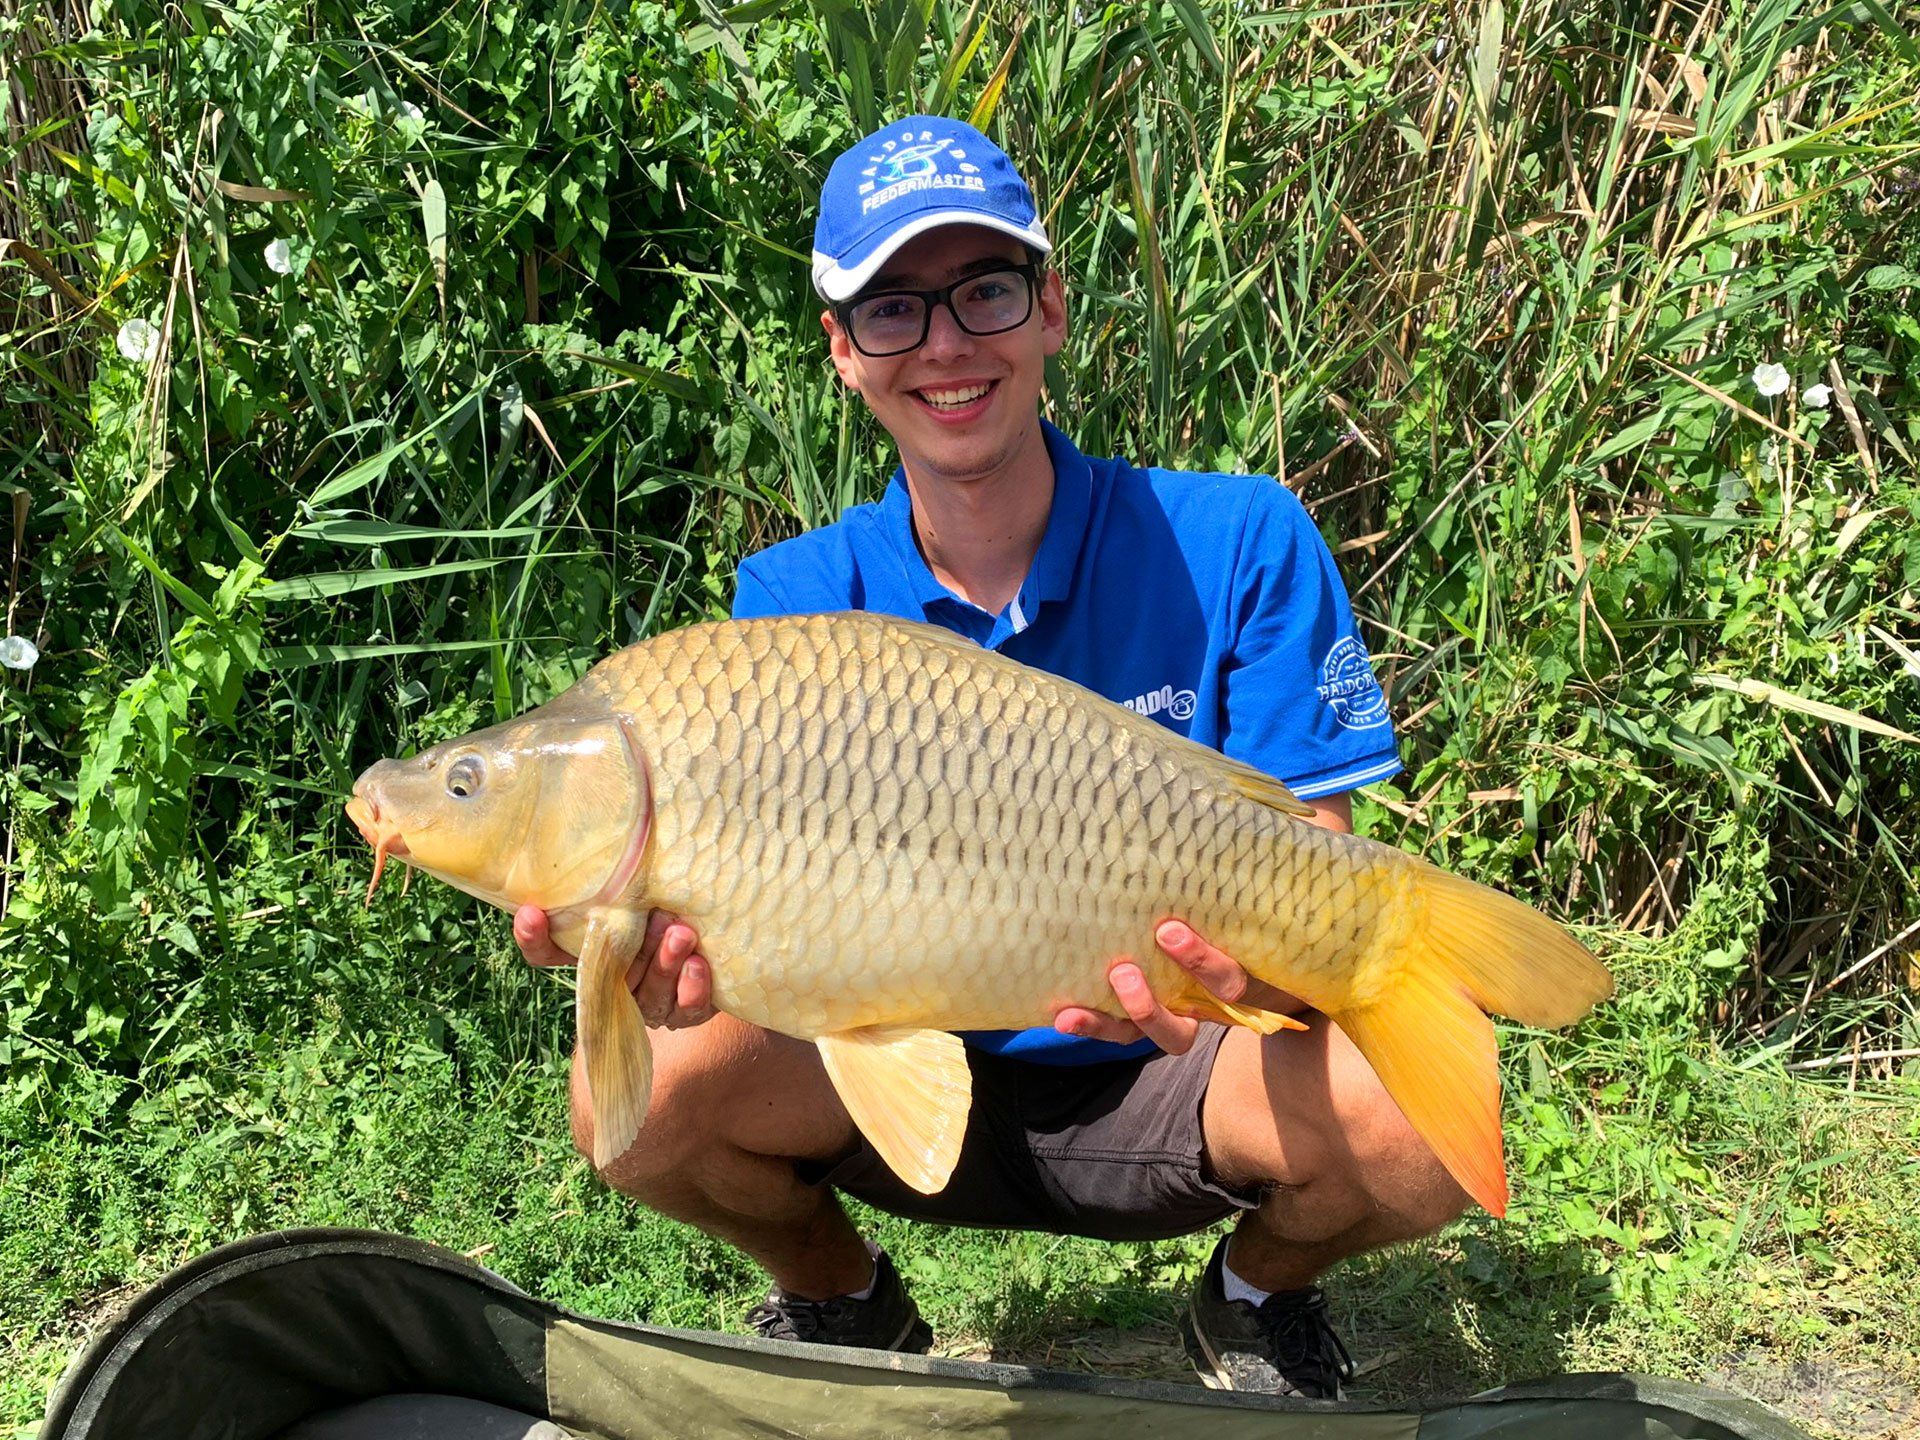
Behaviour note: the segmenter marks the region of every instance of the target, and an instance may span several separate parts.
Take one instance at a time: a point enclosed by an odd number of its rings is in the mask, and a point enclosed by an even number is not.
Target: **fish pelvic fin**
[[[1572,1024],[1613,992],[1612,976],[1591,953],[1556,922],[1510,896],[1420,863],[1409,902],[1418,917],[1407,929],[1406,948],[1384,960],[1383,979],[1368,1002],[1328,1012],[1367,1059],[1388,1092],[1462,1188],[1494,1216],[1504,1215],[1508,1198],[1502,1147],[1500,1091],[1495,1030],[1485,1011],[1500,1014],[1530,1025],[1554,1027]]]
[[[634,1143],[649,1107],[652,1072],[650,1044],[639,1008],[625,980],[643,940],[648,916],[601,909],[590,917],[579,955],[576,1008],[577,1043],[583,1058],[593,1130],[593,1164],[602,1170]]]
[[[963,1042],[954,1034],[938,1030],[897,1027],[867,1027],[818,1037],[816,1043],[829,1077],[856,1126],[895,1173],[919,1193],[932,1195],[944,1189],[958,1160],[971,1105],[971,1079]]]

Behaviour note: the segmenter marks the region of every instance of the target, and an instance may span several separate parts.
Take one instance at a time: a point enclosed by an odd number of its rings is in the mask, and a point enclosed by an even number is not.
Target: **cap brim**
[[[1052,246],[1039,219],[1024,227],[1003,218],[973,210],[955,209],[924,213],[886,235],[873,251],[853,266],[845,267],[817,250],[813,255],[813,277],[816,291],[830,303],[839,303],[859,293],[899,247],[929,230],[952,225],[972,225],[999,231],[1028,244],[1045,254],[1050,253]]]

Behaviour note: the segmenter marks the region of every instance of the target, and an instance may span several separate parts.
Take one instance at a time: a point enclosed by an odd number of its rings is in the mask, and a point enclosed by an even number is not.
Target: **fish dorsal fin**
[[[1291,792],[1285,784],[1253,766],[1231,758],[1190,741],[1184,741],[1199,752],[1196,762],[1209,770],[1224,787],[1252,801],[1306,820],[1312,818],[1318,813]]]
[[[853,1120],[891,1169],[904,1181],[922,1194],[935,1194],[945,1187],[959,1156],[971,1103],[971,1080],[963,1043],[957,1036],[944,1031],[898,1027],[869,1027],[817,1037],[816,1043],[832,1083]]]
[[[1152,719],[1119,706],[1086,687],[1047,672],[1034,672],[1043,687],[1078,694],[1122,712],[1109,718],[1117,726],[1171,747],[1181,753],[1184,760],[1207,773],[1221,788],[1278,811],[1311,820],[1317,813],[1289,790],[1282,782],[1254,767],[1187,738]],[[891,617],[862,617],[871,619],[877,630],[892,631],[923,647],[939,648],[964,655],[970,662],[1018,667],[1020,663],[938,626]]]

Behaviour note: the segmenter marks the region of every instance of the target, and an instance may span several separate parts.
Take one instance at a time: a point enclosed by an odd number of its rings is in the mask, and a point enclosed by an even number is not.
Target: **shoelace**
[[[768,1300],[752,1309],[746,1318],[749,1326],[764,1338],[787,1339],[809,1341],[844,1313],[848,1302],[843,1297],[817,1302],[794,1299]]]
[[[1257,1309],[1256,1317],[1262,1333],[1273,1346],[1281,1370],[1312,1367],[1324,1377],[1330,1390],[1332,1380],[1346,1381],[1352,1379],[1354,1367],[1350,1356],[1326,1317],[1327,1303],[1324,1294],[1316,1290],[1306,1300],[1271,1298]]]

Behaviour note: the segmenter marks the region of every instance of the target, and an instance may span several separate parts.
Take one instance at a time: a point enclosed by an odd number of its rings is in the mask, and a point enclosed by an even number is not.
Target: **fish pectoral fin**
[[[1306,1031],[1309,1027],[1292,1016],[1254,1006],[1224,1001],[1194,982],[1172,993],[1163,1002],[1168,1011],[1188,1018],[1244,1027],[1264,1036],[1287,1030]]]
[[[869,1027],[817,1037],[816,1043],[830,1079],[853,1121],[891,1169],[904,1181],[922,1194],[935,1194],[946,1186],[959,1156],[971,1104],[971,1079],[962,1040],[947,1031],[898,1027]]]
[[[591,913],[579,953],[576,1007],[577,1043],[583,1057],[593,1129],[593,1164],[601,1170],[633,1144],[648,1111],[651,1083],[651,1053],[642,1015],[625,979],[644,938],[648,915],[604,910]]]

